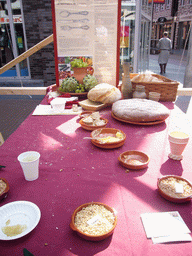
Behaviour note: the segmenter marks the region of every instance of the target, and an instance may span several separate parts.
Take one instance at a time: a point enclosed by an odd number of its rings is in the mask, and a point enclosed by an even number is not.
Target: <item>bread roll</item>
[[[138,75],[134,77],[133,77],[131,81],[134,82],[138,82],[153,83],[162,83],[163,81],[163,79],[157,77],[152,74],[140,74]]]
[[[96,102],[100,102],[106,104],[111,104],[120,99],[121,99],[121,93],[119,89],[114,86],[111,85],[106,83],[102,83],[97,85],[89,91],[87,96],[89,100]]]
[[[127,121],[138,122],[149,122],[160,121],[164,120],[169,116],[170,112],[170,110],[162,104],[161,103],[150,100],[144,99],[128,99],[126,100],[120,100],[114,103],[112,107],[112,111],[114,115],[122,119]]]

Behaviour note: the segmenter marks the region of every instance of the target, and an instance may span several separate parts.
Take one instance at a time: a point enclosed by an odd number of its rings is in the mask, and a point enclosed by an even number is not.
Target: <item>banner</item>
[[[18,15],[14,15],[13,18],[13,22],[16,23],[22,23],[22,19],[21,15],[16,16]],[[1,17],[0,19],[0,23],[3,24],[8,24],[9,23],[9,19],[8,16],[6,17]]]
[[[129,46],[129,26],[121,26],[120,41],[120,47],[123,48],[128,48]]]
[[[165,4],[165,0],[153,0],[153,3],[160,4]],[[152,3],[152,0],[148,0],[148,3]]]

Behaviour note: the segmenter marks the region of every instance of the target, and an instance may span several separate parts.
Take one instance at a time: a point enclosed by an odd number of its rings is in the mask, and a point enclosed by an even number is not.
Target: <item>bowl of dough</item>
[[[192,184],[186,179],[182,177],[174,175],[167,175],[158,179],[157,184],[159,194],[164,198],[172,202],[178,203],[182,203],[190,201],[192,198]]]
[[[99,112],[95,112],[91,113],[91,114],[84,117],[80,119],[79,123],[83,129],[89,130],[92,131],[96,129],[106,127],[106,126],[108,122],[108,120],[102,117],[101,117]]]
[[[101,129],[97,129],[91,132],[91,137],[93,138],[91,141],[95,146],[106,149],[112,149],[120,147],[125,143],[126,138],[126,134],[122,131],[118,129],[114,128],[99,128]]]
[[[97,202],[93,202],[89,203],[83,204],[77,208],[76,209],[72,214],[70,226],[73,231],[76,231],[79,236],[87,240],[94,241],[100,241],[105,239],[111,235],[113,233],[117,223],[117,219],[114,209],[109,206],[105,204]]]

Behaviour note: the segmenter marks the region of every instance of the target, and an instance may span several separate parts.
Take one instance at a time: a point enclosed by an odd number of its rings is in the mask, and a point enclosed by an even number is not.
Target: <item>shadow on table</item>
[[[119,163],[118,164],[118,170],[122,171],[122,173],[126,173],[129,177],[129,174],[131,174],[131,178],[134,178],[142,176],[148,171],[148,167],[147,167],[143,169],[131,169],[124,167]]]
[[[183,164],[179,161],[174,160],[170,159],[169,158],[166,162],[161,165],[160,172],[163,175],[173,175],[182,176],[183,170],[184,172],[182,165]]]
[[[73,235],[76,241],[76,243],[75,244],[71,242],[71,247],[72,247],[70,251],[71,252],[75,255],[82,256],[93,256],[105,250],[109,247],[113,237],[113,233],[111,236],[104,240],[100,241],[89,241],[85,240],[76,234],[76,232],[73,232]],[[82,243],[84,244],[82,248]],[[80,250],[81,247],[81,252]],[[86,246],[85,244],[86,242]]]

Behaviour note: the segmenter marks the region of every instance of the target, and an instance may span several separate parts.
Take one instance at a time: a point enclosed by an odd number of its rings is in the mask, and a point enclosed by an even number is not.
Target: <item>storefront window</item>
[[[123,62],[129,62],[133,68],[133,72],[143,72],[148,69],[149,63],[149,55],[151,32],[152,6],[152,5],[149,1],[143,0],[142,2],[138,1],[136,4],[136,1],[122,1],[121,8],[121,24],[120,53],[120,80],[121,78],[122,70],[122,66]]]
[[[1,0],[0,3],[0,50],[1,48],[0,55],[0,67],[2,67],[21,54],[26,51],[26,47],[24,29],[23,25],[22,10],[21,0]],[[15,66],[4,72],[0,77],[9,77],[20,78],[29,76],[29,64],[27,59],[26,59]]]
[[[121,24],[120,43],[120,81],[122,77],[121,76],[123,71],[122,68],[123,62],[130,62],[131,66],[133,65],[134,49],[134,45],[135,25],[135,2],[134,4],[132,0],[132,3],[127,4],[125,0],[125,3],[123,0],[121,10]]]

